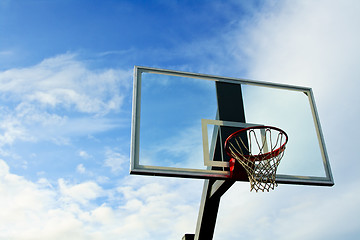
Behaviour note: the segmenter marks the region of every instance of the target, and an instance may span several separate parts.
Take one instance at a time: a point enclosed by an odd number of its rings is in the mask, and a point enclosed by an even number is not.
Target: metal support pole
[[[195,240],[209,240],[213,239],[213,235],[214,233],[221,196],[234,184],[234,181],[228,180],[224,181],[220,180],[205,180],[199,213],[195,235]]]
[[[236,182],[233,180],[211,180],[205,180],[203,190],[199,212],[195,234],[186,234],[183,238],[183,240],[211,240],[213,238],[221,196]],[[216,85],[218,105],[218,115],[220,120],[229,121],[245,122],[245,115],[241,90],[241,86],[237,84],[217,82]],[[223,127],[219,132],[216,146],[223,145],[225,140],[234,130],[234,128],[227,127]],[[219,147],[215,147],[214,154],[219,160],[218,154],[224,154],[219,149]],[[227,156],[223,155],[224,159],[229,159]]]

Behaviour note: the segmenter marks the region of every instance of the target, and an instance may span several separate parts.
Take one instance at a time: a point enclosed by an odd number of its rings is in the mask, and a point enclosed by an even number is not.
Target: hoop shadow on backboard
[[[224,130],[243,128],[249,126],[268,125],[283,129],[290,136],[286,151],[277,171],[276,183],[329,186],[334,184],[328,157],[312,90],[310,88],[250,80],[168,70],[135,66],[134,71],[134,77],[130,174],[207,179],[221,179],[225,180],[229,178],[229,164],[223,151],[222,144],[225,140],[219,133]],[[231,100],[235,105],[238,100],[243,106],[245,121],[229,121],[219,118],[219,93],[216,89],[220,83],[225,83],[234,88],[234,92],[239,91]],[[221,153],[216,155],[216,145]],[[247,178],[237,179],[246,182]]]

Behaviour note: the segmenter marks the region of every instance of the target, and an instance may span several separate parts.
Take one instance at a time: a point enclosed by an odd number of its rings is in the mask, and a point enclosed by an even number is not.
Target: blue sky
[[[17,2],[3,1],[1,9],[1,30],[7,33],[1,36],[2,45],[9,53],[14,51],[14,61],[24,65],[33,64],[28,58],[39,61],[43,60],[45,52],[47,57],[68,52],[81,52],[85,54],[120,54],[121,61],[117,60],[116,64],[127,64],[131,61],[150,63],[156,55],[169,51],[164,60],[157,59],[158,64],[163,62],[169,64],[172,55],[185,45],[205,41],[204,36],[211,36],[220,35],[229,30],[232,17],[246,15],[246,10],[241,5],[234,3],[207,3],[207,1],[100,1],[23,1]],[[182,59],[176,60],[176,64],[186,56],[182,56]],[[210,42],[215,38],[211,37]]]
[[[306,86],[313,88],[336,185],[331,188],[280,185],[274,192],[263,194],[249,193],[248,184],[237,183],[223,196],[214,239],[236,239],[239,235],[253,239],[275,238],[280,239],[355,239],[359,234],[360,195],[358,175],[359,164],[356,153],[359,131],[355,126],[360,116],[358,95],[360,71],[358,65],[360,60],[359,3],[351,0],[339,1],[221,1],[18,1],[4,0],[0,3],[0,204],[0,239],[180,239],[186,233],[194,233],[203,182],[199,180],[128,176],[129,162],[133,66],[139,65]],[[234,215],[234,208],[240,211]]]

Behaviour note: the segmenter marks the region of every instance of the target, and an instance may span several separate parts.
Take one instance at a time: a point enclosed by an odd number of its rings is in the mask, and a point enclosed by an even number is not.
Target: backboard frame
[[[211,170],[211,166],[219,166],[219,163],[211,164],[209,159],[204,153],[204,161],[208,168],[206,169],[195,169],[172,167],[168,167],[145,165],[140,164],[140,137],[141,105],[141,86],[143,73],[150,73],[182,77],[201,79],[211,81],[232,83],[244,85],[263,86],[279,89],[302,92],[307,96],[310,106],[322,157],[326,177],[306,176],[297,176],[277,174],[276,179],[277,183],[288,184],[313,185],[324,186],[330,186],[334,185],[331,169],[317,110],[312,90],[311,88],[273,83],[236,78],[223,77],[211,75],[185,72],[146,67],[134,66],[134,73],[133,98],[131,141],[130,166],[130,174],[161,176],[186,178],[215,179],[224,180],[228,179],[229,172],[221,170]],[[239,123],[216,120],[203,119],[202,126],[203,139],[205,139],[204,134],[204,128],[209,124],[213,124],[219,126],[237,126]],[[208,147],[203,140],[203,148]],[[226,167],[226,163],[220,163],[221,166]],[[247,123],[245,125],[257,125]]]

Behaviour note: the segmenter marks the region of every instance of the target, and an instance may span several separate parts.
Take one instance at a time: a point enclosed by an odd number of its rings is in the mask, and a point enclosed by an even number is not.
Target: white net
[[[227,139],[225,144],[228,155],[237,160],[247,172],[251,188],[250,191],[254,190],[257,191],[267,191],[272,190],[277,186],[276,179],[276,172],[279,164],[284,154],[285,148],[288,138],[286,134],[283,130],[277,128],[264,126],[258,126],[240,130],[233,134]]]

